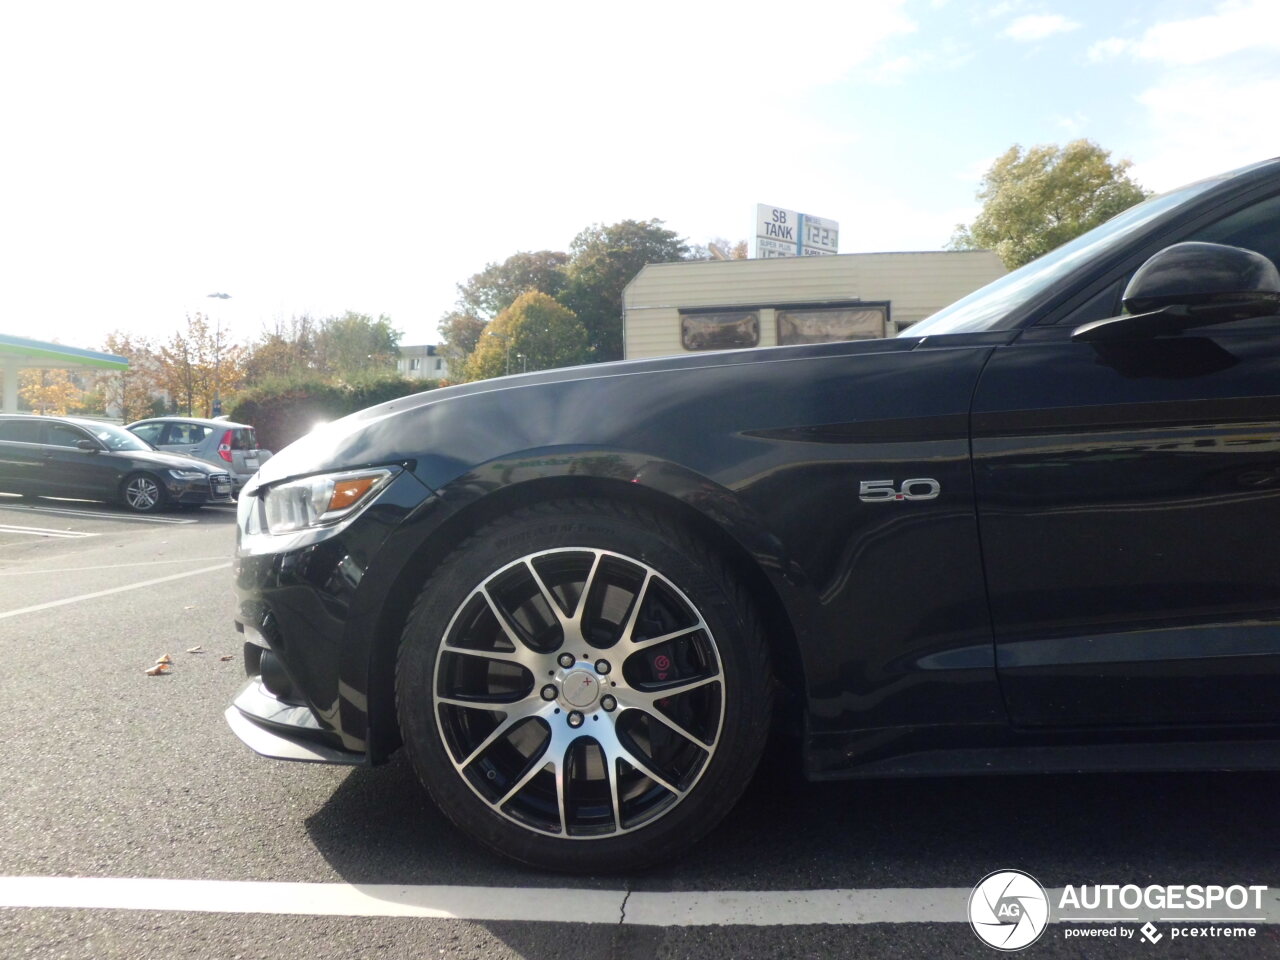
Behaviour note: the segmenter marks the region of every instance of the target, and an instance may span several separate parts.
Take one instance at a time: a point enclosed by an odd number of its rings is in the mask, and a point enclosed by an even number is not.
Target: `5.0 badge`
[[[892,480],[861,481],[859,490],[860,500],[867,502],[902,501],[909,500],[931,500],[939,497],[941,488],[937,480],[930,478],[915,478],[905,480],[898,484]]]

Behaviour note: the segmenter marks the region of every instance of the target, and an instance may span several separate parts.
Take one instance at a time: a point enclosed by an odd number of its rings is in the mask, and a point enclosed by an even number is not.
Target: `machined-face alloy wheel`
[[[138,512],[153,512],[159,509],[163,502],[163,493],[158,482],[154,478],[144,474],[134,474],[125,481],[123,495],[126,505],[131,509]]]
[[[521,826],[562,837],[594,838],[625,833],[667,813],[688,794],[715,752],[723,717],[723,676],[714,636],[692,603],[662,574],[638,560],[605,550],[567,548],[527,555],[499,570],[468,595],[450,622],[437,660],[433,699],[440,734],[455,768],[485,804]]]
[[[681,852],[713,827],[741,794],[758,761],[769,722],[772,689],[766,644],[751,604],[716,552],[659,517],[591,501],[562,501],[526,509],[477,531],[427,583],[405,630],[397,666],[397,703],[402,736],[417,772],[441,808],[455,823],[497,851],[538,866],[579,871],[625,870]]]

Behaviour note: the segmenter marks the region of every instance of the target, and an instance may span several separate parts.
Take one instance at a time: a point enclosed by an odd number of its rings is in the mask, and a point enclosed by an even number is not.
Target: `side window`
[[[759,316],[757,312],[731,312],[681,313],[681,337],[684,350],[713,350],[752,347],[759,345]]]
[[[861,305],[853,307],[778,310],[777,315],[777,344],[782,345],[837,342],[884,337],[886,333],[887,309],[884,305]]]
[[[160,435],[165,425],[162,423],[148,423],[140,425],[132,430],[133,433],[142,439],[152,444],[158,444]]]
[[[197,424],[181,422],[171,424],[163,442],[167,445],[193,445],[201,443],[212,431],[210,428]]]
[[[1280,268],[1280,195],[1267,198],[1197,231],[1187,239],[1242,247],[1263,254]]]
[[[40,439],[40,422],[31,420],[9,420],[0,422],[0,441],[28,443],[38,443]]]
[[[48,425],[45,442],[50,445],[59,447],[74,448],[79,441],[89,439],[88,435],[76,428],[65,424],[53,423]]]

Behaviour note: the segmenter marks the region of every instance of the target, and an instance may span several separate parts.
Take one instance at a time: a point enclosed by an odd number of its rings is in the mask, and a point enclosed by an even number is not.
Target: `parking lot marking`
[[[230,567],[230,560],[216,565],[98,591],[8,611],[0,612],[0,619],[8,618],[49,609],[123,592],[134,590],[162,583],[199,575]]]
[[[513,888],[417,885],[180,880],[156,878],[27,877],[0,877],[0,908],[100,909],[321,916],[408,917],[481,921],[540,921],[569,918],[576,923],[624,924],[644,926],[780,926],[840,924],[967,923],[966,905],[972,892],[970,887],[739,891],[637,892],[564,888]],[[1233,918],[1254,924],[1280,924],[1280,893],[1270,892],[1267,918]],[[1046,891],[1055,901],[1063,890]]]
[[[59,538],[82,538],[96,536],[98,534],[79,531],[65,530],[60,530],[4,524],[0,524],[0,533],[10,533]]]
[[[43,506],[24,506],[0,504],[0,510],[27,513],[40,513],[64,516],[72,516],[92,518],[176,525],[185,525],[199,523],[197,519],[183,518],[140,516],[131,514]]]
[[[16,576],[25,576],[55,573],[60,574],[65,573],[94,571],[107,569],[114,570],[135,567],[216,561],[226,558],[215,556],[165,560],[131,562],[66,568],[7,570],[0,568],[0,578]],[[98,534],[84,534],[88,536],[95,536]]]

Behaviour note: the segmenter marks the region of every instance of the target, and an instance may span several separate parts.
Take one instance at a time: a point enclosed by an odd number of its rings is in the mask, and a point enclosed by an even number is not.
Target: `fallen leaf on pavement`
[[[235,659],[233,655],[224,655],[219,658],[220,661],[225,662]]]
[[[143,672],[149,676],[157,676],[167,674],[168,670],[168,664],[159,662]]]
[[[168,665],[172,664],[172,659],[168,654],[164,654],[159,658],[155,661],[157,665]]]
[[[188,654],[193,654],[204,653],[202,645],[198,645],[187,649]]]

